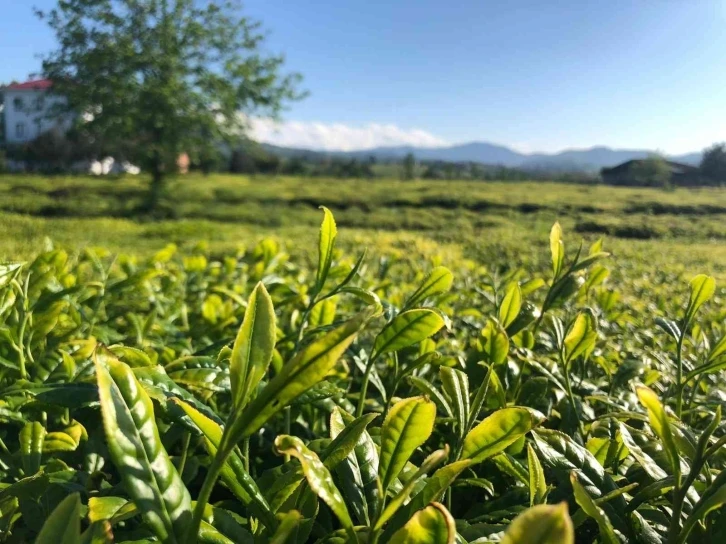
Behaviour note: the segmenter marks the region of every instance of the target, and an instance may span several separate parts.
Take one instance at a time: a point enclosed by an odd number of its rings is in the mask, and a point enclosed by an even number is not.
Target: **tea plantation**
[[[0,542],[87,543],[510,543],[725,542],[726,538],[726,424],[722,422],[726,360],[725,231],[726,195],[716,189],[671,192],[541,183],[415,182],[190,177],[176,181],[158,217],[138,213],[145,181],[0,177],[0,417]]]

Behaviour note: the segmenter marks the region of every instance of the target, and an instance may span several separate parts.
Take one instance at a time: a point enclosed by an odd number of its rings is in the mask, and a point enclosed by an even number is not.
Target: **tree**
[[[701,173],[713,183],[722,183],[726,182],[726,143],[715,144],[711,147],[704,150],[702,160],[700,166]]]
[[[633,166],[632,174],[635,185],[642,186],[665,187],[670,185],[672,176],[671,169],[667,161],[661,156],[657,155],[653,155],[638,162]]]
[[[175,172],[178,155],[184,152],[202,154],[203,149],[240,136],[252,115],[277,117],[285,102],[303,97],[296,89],[300,78],[298,74],[281,74],[283,56],[265,56],[261,51],[264,36],[259,23],[243,16],[238,0],[62,0],[49,12],[36,12],[55,32],[60,47],[43,59],[43,74],[54,82],[53,92],[67,99],[63,113],[76,112],[86,129],[152,174],[149,203],[154,208],[162,195],[167,174]]]
[[[413,153],[409,153],[404,157],[402,167],[403,165],[402,178],[404,180],[414,180],[415,176],[416,161]]]

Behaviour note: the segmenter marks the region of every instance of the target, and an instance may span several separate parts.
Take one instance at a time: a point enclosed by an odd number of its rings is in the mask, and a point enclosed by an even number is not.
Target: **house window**
[[[22,98],[17,97],[19,98],[15,98],[13,102],[15,111],[22,111],[24,108],[24,104]]]
[[[42,96],[38,96],[35,101],[35,106],[37,111],[42,111],[44,107],[44,97]]]
[[[23,138],[25,135],[25,124],[23,123],[17,123],[16,126],[16,137],[19,138]]]

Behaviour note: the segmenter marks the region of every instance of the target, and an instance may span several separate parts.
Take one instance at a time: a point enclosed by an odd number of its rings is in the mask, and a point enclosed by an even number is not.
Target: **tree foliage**
[[[708,148],[704,151],[700,167],[702,175],[713,182],[721,183],[726,182],[726,143],[718,143]]]
[[[416,176],[416,160],[413,153],[409,153],[403,158],[402,169],[402,180],[413,180]]]
[[[44,75],[54,81],[54,92],[67,98],[66,110],[82,114],[83,130],[111,145],[126,157],[151,172],[153,176],[151,204],[159,199],[165,175],[175,170],[178,156],[183,152],[194,153],[242,134],[251,115],[277,116],[286,102],[303,96],[296,90],[300,75],[281,73],[284,57],[262,54],[264,37],[260,23],[243,15],[239,3],[235,0],[64,0],[48,12],[38,12],[54,32],[59,44],[58,49],[44,58],[43,67]]]
[[[661,156],[657,155],[653,155],[643,160],[638,162],[634,165],[632,174],[634,182],[640,186],[647,186],[664,187],[669,185],[671,181],[671,170],[666,160]]]

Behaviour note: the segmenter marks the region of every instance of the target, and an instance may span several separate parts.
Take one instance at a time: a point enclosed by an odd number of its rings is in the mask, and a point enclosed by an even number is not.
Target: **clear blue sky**
[[[449,143],[483,139],[527,150],[546,151],[600,145],[657,149],[671,153],[695,151],[717,140],[726,140],[726,0],[308,0],[248,0],[245,4],[246,13],[263,21],[270,34],[267,49],[286,54],[288,68],[303,73],[311,97],[290,107],[282,131],[289,129],[287,142],[323,146],[354,146],[378,140]],[[4,16],[0,20],[0,80],[21,79],[40,67],[36,55],[53,47],[53,37],[24,1],[2,0]],[[54,0],[33,0],[41,8],[52,6]]]

